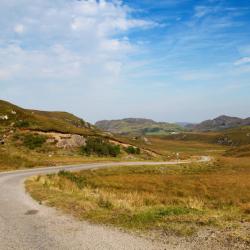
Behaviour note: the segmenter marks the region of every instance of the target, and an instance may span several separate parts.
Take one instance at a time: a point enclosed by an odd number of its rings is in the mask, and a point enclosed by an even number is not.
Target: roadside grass
[[[73,152],[66,154],[63,152],[58,152],[54,153],[50,158],[48,154],[43,154],[35,152],[27,152],[13,149],[11,152],[1,151],[0,149],[0,172],[5,171],[25,169],[33,168],[38,167],[52,166],[65,165],[78,164],[94,162],[113,162],[117,161],[118,162],[122,160],[120,157],[115,158],[113,157],[105,157],[89,156],[91,157],[85,156],[81,156]]]
[[[58,208],[79,218],[88,220],[92,222],[112,225],[130,230],[141,232],[152,232],[161,234],[172,234],[180,236],[189,236],[194,234],[202,227],[215,227],[221,229],[230,228],[235,231],[241,223],[250,222],[250,161],[245,159],[225,158],[221,157],[210,163],[197,163],[182,165],[114,167],[106,169],[80,171],[75,173],[62,172],[55,174],[44,176],[33,177],[26,181],[27,191],[38,201]],[[249,241],[249,234],[241,236]]]
[[[8,145],[0,146],[0,172],[3,171],[13,170],[24,169],[32,168],[42,166],[54,166],[59,165],[78,164],[90,162],[96,162],[117,161],[121,161],[120,157],[115,158],[113,157],[84,156],[79,154],[78,149],[67,150],[59,149],[45,145],[38,149],[34,150],[29,149],[16,144],[16,145],[9,143]]]
[[[96,162],[119,161],[124,160],[128,161],[139,160],[144,160],[144,154],[133,156],[126,160],[127,153],[126,155],[122,153],[114,157],[110,155],[99,156],[97,155],[83,155],[80,150],[80,148],[73,148],[69,149],[57,148],[55,144],[45,142],[46,136],[37,135],[35,132],[25,131],[21,131],[14,131],[5,139],[5,143],[0,145],[0,172],[4,171],[20,169],[24,169],[42,166],[52,166],[59,165],[78,164],[88,162]],[[0,140],[4,134],[0,129]]]

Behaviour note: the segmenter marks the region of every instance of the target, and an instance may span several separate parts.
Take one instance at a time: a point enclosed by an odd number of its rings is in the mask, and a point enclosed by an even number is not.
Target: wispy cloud
[[[198,18],[201,18],[209,14],[212,14],[217,12],[218,10],[218,8],[217,7],[205,6],[195,6],[195,11],[194,16]]]
[[[234,65],[239,66],[239,65],[248,64],[250,63],[250,57],[246,57],[242,58],[238,60],[234,63]]]

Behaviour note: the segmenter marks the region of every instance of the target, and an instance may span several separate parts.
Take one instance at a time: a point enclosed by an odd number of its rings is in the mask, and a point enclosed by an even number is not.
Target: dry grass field
[[[77,173],[63,172],[51,175],[34,177],[25,182],[27,189],[35,199],[42,203],[54,206],[81,219],[86,219],[92,222],[113,225],[130,230],[142,232],[153,232],[157,235],[170,235],[187,236],[194,235],[203,228],[214,228],[218,230],[226,230],[228,237],[236,238],[249,244],[250,202],[250,158],[232,158],[218,157],[211,163],[196,163],[185,165],[163,166],[149,166],[115,167],[106,169],[82,171]]]
[[[218,134],[212,133],[204,133],[199,136],[197,134],[187,133],[182,135],[183,136],[189,135],[183,139],[175,139],[171,137],[167,136],[147,136],[147,143],[141,138],[134,140],[128,137],[121,137],[121,141],[122,140],[128,143],[132,143],[137,146],[141,148],[145,148],[153,151],[158,153],[165,159],[176,159],[176,155],[177,151],[180,155],[180,158],[184,159],[192,156],[205,155],[220,155],[229,148],[223,145],[219,145],[215,143],[212,143],[217,135]]]

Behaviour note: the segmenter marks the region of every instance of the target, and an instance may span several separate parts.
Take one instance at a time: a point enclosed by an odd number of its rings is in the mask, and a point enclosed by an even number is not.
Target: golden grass
[[[144,141],[140,139],[136,140],[132,140],[127,137],[122,137],[122,140],[136,145],[139,147],[149,149],[171,159],[176,158],[176,153],[179,152],[180,154],[180,158],[184,159],[191,156],[204,155],[221,155],[227,148],[227,147],[219,145],[212,143],[210,137],[214,137],[215,135],[206,134],[202,134],[203,138],[202,139],[194,137],[193,139],[191,136],[190,140],[180,140],[165,136],[147,136],[149,143],[145,143]]]
[[[155,230],[167,233],[174,233],[178,235],[188,235],[193,233],[202,226],[236,227],[239,222],[250,222],[249,206],[250,202],[250,162],[245,160],[221,158],[210,164],[193,164],[178,166],[144,166],[120,167],[96,170],[82,171],[78,173],[64,173],[33,178],[27,181],[26,186],[31,195],[38,200],[57,207],[82,219],[87,219],[93,222],[110,224],[129,229],[140,230]]]

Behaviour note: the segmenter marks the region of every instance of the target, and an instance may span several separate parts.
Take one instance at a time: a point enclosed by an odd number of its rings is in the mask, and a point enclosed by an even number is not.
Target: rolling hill
[[[175,132],[182,131],[183,129],[180,125],[163,122],[156,122],[150,119],[136,118],[124,118],[126,119],[116,120],[105,120],[99,121],[95,123],[95,126],[102,130],[107,131],[118,134],[127,135],[166,135]]]
[[[43,111],[24,109],[17,106],[6,101],[0,100],[0,126],[10,127],[23,129],[38,130],[46,132],[54,131],[52,132],[71,133],[83,135],[93,135],[98,133],[97,129],[89,123],[77,117],[72,114],[65,112],[55,112]]]
[[[214,119],[204,121],[198,124],[190,124],[186,126],[186,128],[199,131],[216,131],[233,128],[250,125],[250,118],[242,119],[242,118],[226,116],[225,114]]]

